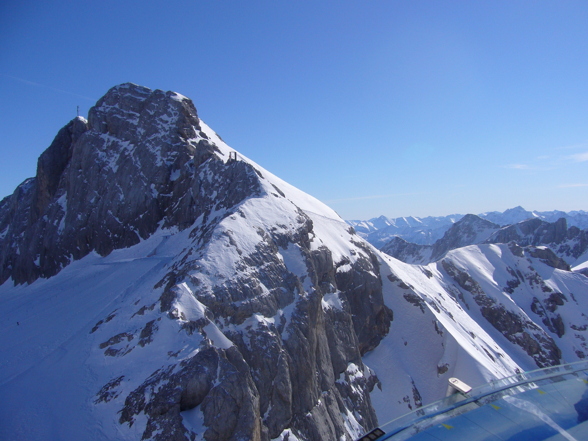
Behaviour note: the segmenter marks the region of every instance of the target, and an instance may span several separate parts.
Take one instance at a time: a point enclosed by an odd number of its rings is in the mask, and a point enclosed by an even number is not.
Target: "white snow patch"
[[[345,264],[340,266],[338,266],[336,271],[339,273],[341,273],[348,272],[352,270],[352,266],[349,264]]]
[[[351,435],[352,439],[358,439],[364,434],[365,430],[359,423],[354,415],[349,409],[345,409],[346,411],[345,413],[341,413],[344,423],[347,432]],[[341,440],[346,440],[346,437],[341,437]]]
[[[205,313],[206,307],[200,302],[196,298],[193,293],[185,282],[177,285],[177,296],[173,303],[173,307],[177,310],[182,321],[195,321],[205,317]]]
[[[280,249],[280,254],[287,269],[299,278],[303,284],[305,290],[311,290],[311,281],[309,276],[308,278],[308,273],[304,257],[298,244],[290,243],[286,249]]]
[[[195,408],[181,412],[180,413],[184,427],[189,431],[197,435],[197,439],[204,439],[203,436],[207,428],[204,424],[204,416],[200,406],[195,407]]]
[[[324,295],[322,299],[322,305],[323,309],[330,309],[328,308],[336,309],[342,311],[344,310],[342,301],[339,296],[339,292],[335,292],[333,293],[329,293]]]
[[[277,437],[272,439],[272,441],[304,441],[302,440],[296,436],[294,434],[291,429],[286,429]]]
[[[254,329],[259,329],[260,325],[264,325],[264,327],[269,327],[275,323],[275,318],[273,317],[268,318],[260,314],[254,314],[244,321],[241,325],[241,327],[246,329],[250,327]]]
[[[228,349],[234,345],[219,329],[214,323],[210,323],[203,328],[205,332],[207,337],[212,341],[214,346],[223,349]]]
[[[180,93],[174,92],[171,95],[170,93],[170,98],[176,101],[180,101],[179,102],[186,100],[188,100],[190,99]]]

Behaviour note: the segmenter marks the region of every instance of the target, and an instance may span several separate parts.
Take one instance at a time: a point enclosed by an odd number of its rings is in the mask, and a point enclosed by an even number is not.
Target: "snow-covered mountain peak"
[[[412,266],[382,254],[366,242],[329,207],[283,181],[224,143],[198,116],[192,102],[180,94],[149,89],[129,83],[112,88],[91,111],[87,122],[79,117],[67,124],[40,158],[36,177],[26,181],[0,203],[0,382],[0,439],[160,440],[307,441],[322,439],[353,440],[383,421],[445,396],[448,377],[457,376],[474,385],[524,369],[585,356],[586,317],[577,312],[586,306],[580,295],[584,275],[564,270],[547,248],[484,244],[449,251],[440,261]],[[486,222],[468,216],[454,228],[477,238]],[[425,220],[407,218],[399,221],[408,228]],[[438,225],[455,220],[428,219]],[[517,307],[516,298],[532,302]],[[568,323],[567,310],[576,313]]]
[[[129,82],[112,88],[90,109],[88,121],[76,118],[61,130],[51,145],[40,157],[37,176],[13,195],[3,200],[0,207],[2,238],[8,246],[3,251],[0,269],[0,283],[11,277],[16,283],[31,282],[40,276],[47,277],[53,275],[70,262],[80,258],[93,250],[105,256],[115,249],[132,245],[148,237],[161,227],[186,229],[198,218],[218,217],[223,210],[231,210],[239,203],[250,197],[268,194],[284,197],[303,210],[340,221],[336,213],[313,198],[287,184],[226,145],[217,134],[199,119],[192,101],[177,93],[149,89]]]
[[[127,84],[113,88],[91,109],[87,124],[78,118],[60,131],[41,162],[47,179],[38,176],[26,182],[0,204],[1,282],[11,279],[19,286],[4,282],[0,288],[3,311],[23,311],[37,297],[49,302],[59,292],[56,308],[41,312],[43,323],[52,324],[44,336],[29,330],[30,346],[25,357],[11,339],[3,341],[5,393],[12,396],[15,376],[35,383],[35,366],[40,365],[60,388],[69,381],[59,361],[44,363],[44,356],[70,340],[85,349],[68,357],[67,366],[92,365],[90,376],[71,374],[81,386],[62,406],[78,409],[81,421],[93,413],[105,426],[98,436],[85,431],[81,438],[171,439],[206,434],[207,439],[270,439],[294,433],[306,440],[321,432],[334,439],[357,434],[377,423],[369,395],[378,378],[361,362],[361,356],[376,347],[389,328],[392,313],[383,303],[377,256],[333,210],[270,173],[229,147],[198,118],[192,102],[178,94]],[[67,311],[69,303],[77,310],[76,319],[64,326],[51,311]],[[4,335],[31,329],[33,320],[16,312],[18,329],[10,327]],[[62,428],[63,438],[70,438],[75,426]],[[87,407],[71,403],[82,396]],[[39,194],[44,195],[45,205],[37,205]],[[239,399],[226,401],[226,392]],[[53,418],[41,412],[43,422]]]
[[[117,248],[130,246],[151,235],[161,225],[187,227],[207,208],[191,203],[200,196],[192,183],[197,177],[195,172],[204,162],[221,152],[201,130],[195,108],[190,100],[177,98],[177,94],[147,88],[128,83],[113,88],[90,109],[88,121],[77,117],[60,131],[48,149],[41,155],[31,191],[20,195],[18,191],[1,202],[0,211],[7,246],[1,256],[0,283],[11,277],[16,283],[31,282],[40,276],[51,276],[70,262],[94,250],[103,255]],[[214,173],[207,173],[211,180]]]

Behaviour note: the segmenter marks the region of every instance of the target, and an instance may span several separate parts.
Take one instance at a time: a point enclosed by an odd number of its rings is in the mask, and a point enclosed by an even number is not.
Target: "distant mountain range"
[[[582,230],[575,226],[568,227],[566,218],[561,218],[555,222],[547,222],[538,218],[532,218],[513,224],[502,227],[478,216],[470,214],[465,216],[450,227],[443,236],[432,245],[415,244],[395,236],[379,249],[384,252],[404,262],[412,264],[426,264],[440,260],[451,250],[478,244],[502,244],[515,243],[520,246],[531,246],[548,248],[553,255],[550,259],[554,262],[555,267],[569,271],[571,267],[580,265],[588,261],[588,229]]]
[[[414,244],[427,245],[432,245],[448,231],[452,225],[465,216],[461,214],[453,214],[448,216],[409,217],[389,218],[382,216],[366,220],[346,220],[348,224],[354,227],[355,231],[373,245],[379,248],[396,236]],[[482,213],[477,216],[500,226],[511,225],[529,219],[537,219],[547,222],[555,222],[561,218],[566,219],[568,226],[574,226],[583,229],[588,228],[588,212],[583,210],[567,212],[557,210],[541,212],[525,210],[521,205],[502,212],[495,211]]]

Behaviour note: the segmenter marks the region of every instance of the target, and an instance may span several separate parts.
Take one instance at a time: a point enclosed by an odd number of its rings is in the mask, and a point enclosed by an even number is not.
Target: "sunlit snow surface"
[[[139,310],[142,305],[154,301],[152,288],[161,276],[162,268],[181,250],[182,234],[177,234],[155,255],[146,258],[162,241],[164,236],[156,235],[132,248],[116,251],[104,258],[91,254],[67,267],[49,280],[40,279],[31,285],[13,287],[9,281],[0,287],[0,309],[2,313],[0,348],[0,396],[4,397],[0,402],[0,439],[19,436],[23,439],[105,439],[117,433],[116,420],[111,418],[113,427],[102,427],[103,422],[94,415],[94,399],[100,385],[109,381],[127,366],[116,367],[113,359],[93,349],[118,332],[101,332],[100,327],[92,333],[94,326],[113,312],[111,322],[115,323],[117,310],[132,308]],[[134,366],[135,376],[139,382],[152,372],[151,359],[144,359],[144,348],[136,348],[123,359]],[[181,335],[170,335],[163,353],[190,343],[181,341]],[[119,332],[133,329],[133,320],[117,325]],[[128,384],[129,391],[136,385]],[[149,351],[150,357],[156,351]]]

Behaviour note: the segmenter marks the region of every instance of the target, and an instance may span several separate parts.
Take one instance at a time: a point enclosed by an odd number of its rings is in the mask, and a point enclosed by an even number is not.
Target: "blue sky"
[[[4,0],[0,5],[0,197],[10,194],[21,181],[35,174],[37,159],[63,125],[76,115],[77,105],[82,115],[112,86],[129,81],[155,89],[173,90],[192,98],[200,115],[228,144],[285,180],[327,203],[346,219],[366,219],[383,214],[390,217],[438,215],[503,210],[520,204],[529,210],[588,210],[588,1],[440,1],[356,0],[236,1],[222,0],[160,1],[102,0],[98,2]]]

